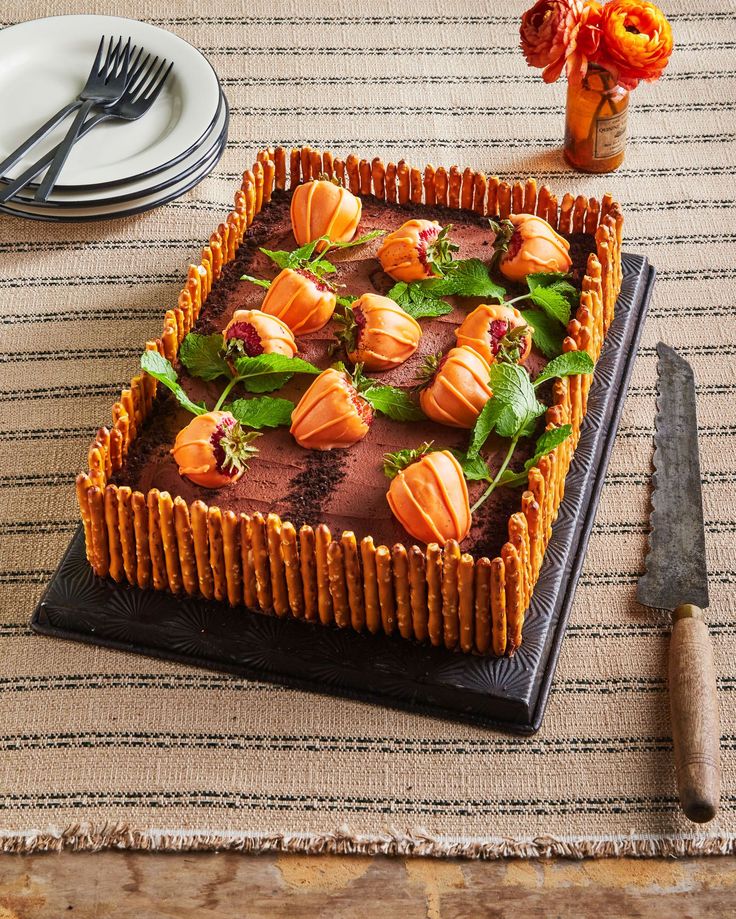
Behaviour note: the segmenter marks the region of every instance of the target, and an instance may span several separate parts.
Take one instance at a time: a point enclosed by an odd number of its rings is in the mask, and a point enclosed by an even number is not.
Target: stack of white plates
[[[62,222],[95,221],[143,212],[179,197],[206,177],[218,162],[226,146],[229,115],[228,105],[214,69],[201,53],[178,36],[143,22],[115,17],[91,15],[72,15],[33,20],[0,31],[0,113],[0,163],[54,113],[76,97],[84,86],[102,36],[131,37],[133,45],[174,65],[166,84],[149,111],[135,122],[113,120],[102,123],[76,142],[48,201],[41,203],[32,201],[41,176],[0,207],[3,212],[34,219]],[[72,115],[0,178],[0,189],[63,140]]]

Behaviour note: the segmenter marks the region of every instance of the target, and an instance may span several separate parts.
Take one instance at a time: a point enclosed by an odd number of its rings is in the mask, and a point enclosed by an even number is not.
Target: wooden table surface
[[[516,915],[529,919],[559,917],[574,919],[667,919],[736,916],[736,856],[680,860],[650,859],[619,859],[572,861],[514,860],[491,862],[356,857],[219,854],[160,854],[116,851],[92,854],[70,853],[0,857],[0,919],[151,919],[170,917],[178,919],[282,919],[286,917],[323,917],[331,919],[362,919],[370,915],[408,919],[480,919]]]

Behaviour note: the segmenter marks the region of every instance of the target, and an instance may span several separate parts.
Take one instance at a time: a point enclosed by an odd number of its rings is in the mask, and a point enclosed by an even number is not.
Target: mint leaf
[[[433,442],[425,442],[416,448],[407,448],[391,453],[384,454],[383,461],[383,471],[385,476],[390,479],[395,478],[403,469],[430,453],[442,449],[433,446]]]
[[[525,323],[534,329],[532,338],[535,345],[546,357],[551,359],[561,353],[564,334],[563,328],[558,320],[539,310],[525,310],[520,313]]]
[[[538,463],[541,458],[549,453],[568,438],[572,432],[572,425],[565,425],[543,432],[537,441],[533,456],[525,462],[523,470],[517,473],[507,469],[500,478],[498,484],[514,487],[519,487],[527,483],[529,470]]]
[[[261,393],[272,391],[281,387],[296,373],[320,374],[321,370],[310,363],[299,358],[278,354],[269,353],[251,357],[240,357],[235,362],[238,379],[247,391]]]
[[[538,287],[530,292],[529,297],[533,303],[551,317],[557,320],[566,326],[570,319],[571,311],[571,307],[569,301],[560,293],[551,287]]]
[[[440,297],[454,295],[469,297],[482,297],[501,301],[506,290],[491,279],[487,266],[479,259],[456,260],[451,271],[446,277],[430,282],[430,290]]]
[[[287,399],[264,396],[247,399],[239,399],[223,407],[223,411],[229,411],[243,425],[251,428],[260,429],[265,427],[274,428],[281,426],[288,426],[291,422],[291,414],[294,408],[294,403]]]
[[[222,333],[216,332],[209,335],[203,335],[191,332],[185,338],[180,346],[179,357],[181,362],[193,376],[209,381],[222,377],[231,378],[232,373],[222,354],[223,344],[223,338]]]
[[[377,230],[371,231],[355,239],[345,242],[330,242],[326,236],[322,239],[328,242],[331,249],[344,249],[362,245],[385,234],[386,230],[378,229]]]
[[[374,409],[386,415],[393,420],[401,422],[425,420],[425,416],[418,406],[412,401],[406,391],[389,385],[376,384],[361,388],[360,393]]]
[[[495,419],[495,429],[501,437],[514,437],[521,432],[525,432],[534,420],[546,411],[546,406],[537,400],[535,391],[528,374],[523,368],[516,364],[494,363],[491,367],[489,384],[493,394],[493,401],[497,401],[499,405]]]
[[[492,477],[488,466],[485,460],[479,454],[471,457],[459,450],[451,449],[450,451],[455,457],[461,465],[465,478],[469,481],[491,481]]]
[[[475,458],[485,443],[488,437],[495,427],[499,411],[503,407],[501,402],[491,397],[486,403],[480,413],[471,432],[470,443],[467,452],[467,458],[471,460]]]
[[[245,280],[256,285],[261,287],[265,289],[269,289],[272,282],[269,280],[256,278],[256,277],[245,274],[240,277],[240,280]]]
[[[569,282],[569,275],[557,272],[535,272],[527,275],[526,280],[530,291],[540,288],[552,287],[562,292],[567,291],[574,295],[577,294],[577,289]]]
[[[560,355],[553,360],[549,362],[533,383],[535,388],[547,380],[581,374],[589,374],[593,372],[595,367],[593,360],[586,351],[572,351]]]
[[[193,402],[179,384],[176,372],[169,361],[156,351],[147,351],[141,355],[141,368],[150,376],[154,378],[168,388],[174,395],[180,405],[196,415],[201,415],[207,413],[207,408],[202,404]]]
[[[432,293],[424,286],[426,282],[416,282],[412,283],[398,282],[388,292],[387,296],[395,301],[404,311],[415,319],[440,316],[451,312],[453,307]]]

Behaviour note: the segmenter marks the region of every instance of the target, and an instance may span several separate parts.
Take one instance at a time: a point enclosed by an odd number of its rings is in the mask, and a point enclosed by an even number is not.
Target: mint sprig
[[[348,374],[354,387],[361,396],[377,411],[396,421],[404,422],[421,421],[426,417],[417,404],[412,401],[407,391],[394,386],[380,383],[374,379],[363,374],[362,364],[358,363],[354,368],[352,375]],[[347,373],[343,364],[337,364],[338,368]]]
[[[387,296],[399,305],[408,315],[417,320],[423,318],[433,318],[452,312],[452,306],[423,286],[427,282],[397,282],[388,292]]]
[[[223,333],[217,332],[207,335],[190,332],[185,338],[180,347],[179,354],[179,359],[192,375],[204,380],[209,381],[222,377],[229,379],[233,375],[223,353]]]
[[[569,280],[569,275],[553,272],[540,272],[527,275],[525,280],[530,291],[506,302],[507,305],[528,301],[537,309],[525,310],[522,316],[534,330],[532,338],[534,343],[548,358],[560,353],[564,331],[579,303],[579,292]]]
[[[444,276],[408,283],[399,281],[386,294],[411,316],[416,319],[441,316],[451,312],[452,308],[443,298],[451,296],[474,297],[501,301],[505,293],[505,288],[493,281],[485,264],[480,259],[453,260],[451,270],[447,268]]]
[[[545,357],[552,358],[560,354],[562,350],[562,344],[564,336],[564,328],[560,322],[540,310],[529,309],[520,311],[522,318],[528,327],[532,328],[532,340]]]
[[[261,248],[259,249],[281,269],[294,269],[305,268],[320,278],[327,274],[333,274],[337,269],[325,256],[331,250],[341,250],[362,245],[382,235],[386,231],[380,230],[374,230],[350,241],[344,242],[333,242],[325,235],[304,245],[292,251]],[[327,246],[317,253],[317,248],[323,243]],[[251,276],[243,276],[243,279],[254,281]]]
[[[294,409],[294,403],[287,399],[264,396],[259,396],[248,399],[238,399],[224,406],[224,410],[228,411],[242,424],[253,429],[274,428],[291,424],[291,415]]]
[[[206,414],[208,410],[204,404],[192,401],[178,382],[177,374],[170,362],[156,351],[146,350],[141,356],[140,367],[150,376],[154,378],[171,391],[180,405],[195,415]]]
[[[231,381],[232,385],[240,383],[247,391],[255,393],[265,393],[281,388],[296,373],[304,373],[314,375],[320,374],[321,370],[314,365],[299,358],[273,353],[269,353],[250,357],[246,356],[237,358],[235,362],[236,373]]]
[[[515,473],[507,468],[498,481],[498,485],[513,487],[519,487],[526,484],[528,480],[528,473],[532,467],[536,466],[541,458],[548,454],[567,439],[572,433],[572,425],[566,424],[543,432],[537,441],[534,453],[524,464],[522,471]]]

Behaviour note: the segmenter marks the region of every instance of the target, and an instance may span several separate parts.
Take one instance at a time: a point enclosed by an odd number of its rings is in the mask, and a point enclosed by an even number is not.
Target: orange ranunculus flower
[[[667,65],[673,48],[672,31],[667,19],[659,8],[647,0],[612,0],[603,7],[601,26],[601,48],[596,62],[613,73],[621,85],[629,89],[635,88],[640,80],[651,81],[658,79]]]
[[[568,35],[565,64],[568,80],[575,83],[580,83],[585,76],[587,72],[589,62],[595,60],[600,46],[601,34],[600,26],[604,8],[595,0],[590,0],[583,4]]]
[[[521,46],[528,65],[543,68],[543,80],[551,83],[558,79],[563,69],[567,70],[568,77],[578,80],[586,74],[588,61],[597,53],[600,37],[599,26],[602,10],[597,0],[540,0],[523,15],[520,30]]]

